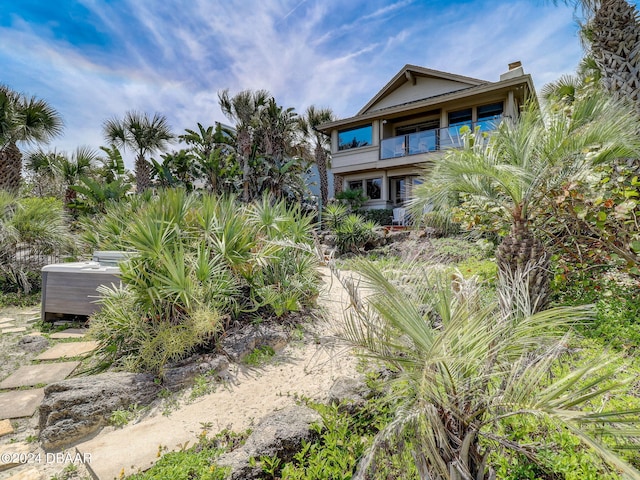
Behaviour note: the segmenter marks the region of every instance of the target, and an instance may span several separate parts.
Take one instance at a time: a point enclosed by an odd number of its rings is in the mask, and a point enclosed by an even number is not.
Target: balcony
[[[502,115],[497,115],[474,123],[470,122],[463,123],[452,126],[436,129],[427,130],[385,139],[381,140],[380,153],[380,159],[388,159],[426,153],[451,148],[460,148],[463,144],[463,140],[459,130],[463,127],[467,126],[472,129],[478,128],[480,132],[494,130],[502,118]]]

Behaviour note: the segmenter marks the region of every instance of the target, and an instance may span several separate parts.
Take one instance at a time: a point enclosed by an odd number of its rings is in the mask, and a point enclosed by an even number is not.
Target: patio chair
[[[393,214],[392,225],[394,225],[405,226],[406,224],[406,209],[404,208],[400,207],[398,208],[394,208],[393,210]]]

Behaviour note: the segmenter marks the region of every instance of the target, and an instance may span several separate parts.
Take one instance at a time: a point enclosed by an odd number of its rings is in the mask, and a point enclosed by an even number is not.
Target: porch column
[[[385,170],[383,171],[382,172],[382,181],[381,196],[382,200],[383,200],[388,203],[390,201],[389,198],[389,191],[388,178],[387,171]]]

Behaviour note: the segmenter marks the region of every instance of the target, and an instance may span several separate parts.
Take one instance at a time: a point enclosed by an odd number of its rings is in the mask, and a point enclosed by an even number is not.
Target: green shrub
[[[339,192],[335,195],[336,199],[348,206],[352,212],[358,211],[367,200],[362,189],[348,189],[343,191]]]
[[[373,222],[364,220],[359,214],[350,214],[343,218],[339,226],[335,231],[336,239],[336,245],[341,253],[352,252],[356,253],[368,243],[376,238],[375,228],[378,226]]]
[[[456,263],[471,259],[481,260],[490,258],[493,255],[494,247],[492,243],[482,240],[474,242],[467,239],[456,237],[448,237],[446,238],[435,238],[430,241],[436,255],[442,258],[443,261]]]
[[[117,248],[137,252],[120,265],[123,289],[104,290],[103,309],[92,321],[94,334],[100,342],[98,356],[105,365],[113,362],[121,368],[159,372],[164,364],[187,355],[202,342],[207,342],[220,331],[220,318],[238,318],[245,312],[259,312],[278,317],[312,304],[317,295],[319,278],[311,233],[313,225],[311,216],[302,213],[299,206],[288,206],[283,202],[273,202],[267,197],[251,205],[240,205],[233,197],[197,196],[178,190],[168,190],[153,198],[138,200],[120,209],[110,206],[104,220],[90,233],[86,231],[84,237],[93,249]]]
[[[358,213],[366,220],[374,222],[379,225],[391,225],[393,218],[393,209],[371,209],[369,210],[364,210]]]
[[[329,203],[323,211],[323,220],[326,226],[332,231],[337,230],[342,220],[348,213],[348,209],[346,205],[342,203]]]

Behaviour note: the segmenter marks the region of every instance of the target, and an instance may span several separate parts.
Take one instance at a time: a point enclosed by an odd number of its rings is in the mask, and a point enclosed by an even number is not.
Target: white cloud
[[[59,149],[70,151],[78,144],[102,145],[101,122],[132,109],[166,114],[177,133],[201,123],[206,124],[225,120],[218,107],[217,92],[228,87],[232,93],[248,88],[269,90],[280,103],[302,112],[310,104],[330,107],[341,117],[355,114],[406,62],[495,81],[510,61],[521,60],[526,71],[533,74],[537,88],[576,67],[581,52],[570,8],[542,6],[523,0],[517,2],[477,0],[458,6],[445,2],[419,2],[403,0],[390,4],[382,1],[296,0],[250,0],[213,3],[207,0],[171,0],[149,3],[127,0],[116,5],[102,0],[82,0],[96,31],[108,41],[86,42],[82,48],[55,36],[46,25],[36,25],[16,15],[13,26],[0,28],[0,61],[7,69],[0,81],[9,83],[11,87],[46,99],[62,113],[67,124],[65,137],[55,142]]]

